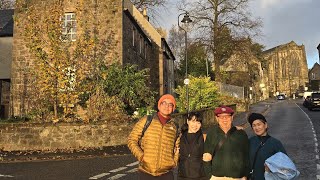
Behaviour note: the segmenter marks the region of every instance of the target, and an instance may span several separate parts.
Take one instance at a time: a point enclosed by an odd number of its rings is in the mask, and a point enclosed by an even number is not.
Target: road
[[[320,164],[319,157],[318,136],[320,139],[320,111],[310,111],[302,106],[302,99],[290,100],[277,101],[270,104],[270,108],[266,115],[269,127],[269,134],[281,140],[286,148],[288,155],[292,158],[301,174],[299,179],[305,180],[320,179]],[[47,180],[71,180],[75,179],[79,180],[84,179],[113,179],[132,180],[137,179],[137,161],[131,154],[126,155],[120,155],[109,157],[99,157],[84,159],[66,160],[27,162],[0,163],[0,179]],[[253,133],[249,127],[246,131],[250,137]]]

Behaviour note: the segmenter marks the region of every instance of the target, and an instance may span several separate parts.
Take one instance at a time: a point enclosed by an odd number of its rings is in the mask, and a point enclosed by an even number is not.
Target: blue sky
[[[251,11],[254,16],[262,18],[263,24],[262,32],[264,36],[257,40],[260,43],[266,46],[266,50],[279,45],[287,43],[293,40],[299,45],[305,45],[308,67],[311,68],[315,62],[319,62],[319,56],[316,48],[320,42],[320,20],[319,22],[320,13],[319,9],[320,5],[320,0],[252,0],[251,5]],[[177,17],[179,13],[176,8],[176,3],[181,0],[170,0],[166,6],[166,10],[162,10],[161,17],[159,20],[159,24],[163,27],[169,30],[173,24],[177,25]]]

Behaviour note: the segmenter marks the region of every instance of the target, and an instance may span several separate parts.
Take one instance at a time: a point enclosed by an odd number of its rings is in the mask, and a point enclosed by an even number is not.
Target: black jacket
[[[203,160],[202,160],[204,149],[204,143],[203,134],[201,130],[196,133],[192,134],[187,132],[187,131],[182,134],[180,141],[180,154],[178,172],[178,176],[181,178],[199,179],[205,177],[205,172],[203,166]]]

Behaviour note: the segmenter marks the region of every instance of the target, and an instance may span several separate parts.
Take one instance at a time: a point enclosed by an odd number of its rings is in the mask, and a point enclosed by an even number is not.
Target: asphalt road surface
[[[310,111],[302,106],[302,99],[296,100],[284,100],[271,103],[266,115],[269,126],[269,134],[281,140],[285,147],[288,154],[295,163],[298,169],[301,173],[299,179],[304,180],[320,180],[320,166],[319,155],[318,138],[320,138],[320,110]],[[0,179],[47,180],[66,180],[97,179],[101,180],[112,179],[133,180],[137,179],[137,161],[131,154],[119,155],[107,157],[101,157],[65,160],[21,162],[0,163]],[[246,129],[249,136],[252,136],[251,128]]]

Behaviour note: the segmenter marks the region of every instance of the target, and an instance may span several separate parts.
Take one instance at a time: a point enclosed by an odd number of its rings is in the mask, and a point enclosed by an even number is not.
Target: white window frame
[[[64,14],[62,28],[62,35],[64,35],[65,36],[67,40],[76,41],[77,35],[76,30],[77,32],[76,19],[76,14],[72,12],[69,12]]]

